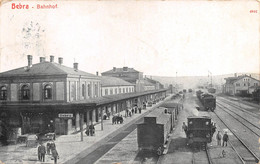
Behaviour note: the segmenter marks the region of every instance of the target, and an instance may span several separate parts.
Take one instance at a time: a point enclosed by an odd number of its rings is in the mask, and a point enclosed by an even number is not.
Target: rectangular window
[[[117,88],[115,88],[115,94],[117,94]]]
[[[105,95],[108,95],[108,89],[105,89]]]
[[[119,94],[121,94],[121,88],[119,88]]]
[[[125,88],[123,88],[123,93],[125,93]]]
[[[110,95],[114,94],[113,93],[113,89],[110,89]]]
[[[128,93],[128,88],[126,88],[126,93]]]

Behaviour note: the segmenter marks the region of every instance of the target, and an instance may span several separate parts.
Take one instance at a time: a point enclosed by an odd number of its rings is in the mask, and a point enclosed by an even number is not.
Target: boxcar
[[[213,95],[209,94],[202,94],[201,97],[201,102],[206,110],[209,110],[214,111],[216,107],[216,99]]]
[[[169,101],[165,102],[159,106],[162,107],[167,108],[169,113],[172,115],[173,119],[174,120],[176,121],[178,117],[177,117],[180,111],[183,107],[183,104],[176,100],[177,101]],[[173,124],[174,126],[174,121]]]
[[[214,128],[210,117],[204,116],[192,116],[187,118],[187,130],[186,134],[188,141],[189,144],[198,143],[209,143],[212,141],[212,137],[214,132]]]
[[[166,144],[169,138],[169,134],[171,133],[172,129],[172,122],[171,118],[172,118],[171,114],[168,113],[167,108],[157,108],[152,112],[143,118],[144,119],[142,123],[137,124],[137,137],[138,147],[139,151],[146,150],[150,151],[155,152],[160,156],[163,152],[165,148],[165,144]]]

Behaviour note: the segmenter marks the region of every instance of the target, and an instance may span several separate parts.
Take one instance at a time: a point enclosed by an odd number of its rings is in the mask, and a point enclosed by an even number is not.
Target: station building
[[[0,73],[0,126],[1,134],[7,133],[5,137],[11,140],[22,134],[33,134],[50,132],[54,132],[59,135],[65,135],[80,130],[90,124],[98,123],[103,121],[103,114],[106,113],[113,115],[137,105],[141,106],[144,101],[151,101],[162,98],[166,96],[166,90],[162,89],[150,91],[125,93],[102,96],[101,77],[82,71],[78,69],[78,63],[73,63],[73,67],[68,67],[63,65],[63,58],[59,58],[58,63],[54,62],[54,56],[50,56],[50,61],[46,61],[42,56],[39,63],[33,64],[32,55],[27,55],[28,62],[27,66]],[[133,85],[129,84],[129,88],[133,91]]]
[[[0,74],[0,91],[1,99],[0,97],[1,106],[0,115],[1,119],[8,123],[8,126],[21,129],[21,133],[38,133],[50,129],[57,129],[69,131],[72,127],[76,125],[79,115],[77,111],[71,111],[69,115],[65,115],[62,113],[68,113],[67,109],[71,110],[73,107],[68,105],[72,103],[72,102],[87,99],[100,97],[101,95],[100,89],[101,85],[100,79],[97,76],[78,70],[78,63],[74,63],[72,68],[63,65],[63,59],[59,57],[59,63],[54,63],[54,56],[50,56],[50,61],[45,61],[45,58],[41,57],[40,59],[40,63],[32,64],[32,56],[28,54],[28,65],[24,67],[4,72]],[[63,117],[67,117],[70,119],[63,119]]]
[[[245,95],[250,94],[251,88],[255,88],[259,86],[260,86],[260,81],[252,77],[250,76],[252,75],[245,75],[237,76],[236,73],[234,77],[231,77],[225,78],[226,82],[223,87],[224,94],[225,93],[231,95]]]

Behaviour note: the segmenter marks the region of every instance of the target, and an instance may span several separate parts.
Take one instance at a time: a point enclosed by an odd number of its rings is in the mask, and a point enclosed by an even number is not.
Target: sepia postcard
[[[259,148],[260,140],[260,56],[259,44],[260,32],[260,1],[254,0],[221,1],[191,0],[75,0],[0,0],[0,164],[32,164],[37,163],[92,164],[205,164],[214,164],[227,163],[232,164],[259,163],[260,153]]]

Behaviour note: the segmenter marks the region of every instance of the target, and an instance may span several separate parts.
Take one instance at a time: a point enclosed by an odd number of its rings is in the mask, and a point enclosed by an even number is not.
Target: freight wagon
[[[167,108],[161,107],[155,109],[153,109],[155,110],[146,116],[145,116],[142,123],[137,124],[137,137],[138,147],[139,151],[148,151],[155,152],[159,155],[163,154],[164,151],[167,146],[169,138],[169,136],[172,131],[173,127],[173,121],[174,123],[173,116],[172,117],[173,112],[170,112]]]

